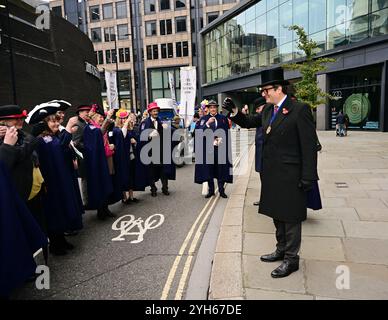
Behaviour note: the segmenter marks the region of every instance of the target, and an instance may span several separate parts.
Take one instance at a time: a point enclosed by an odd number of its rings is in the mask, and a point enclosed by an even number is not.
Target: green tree
[[[318,105],[326,103],[326,98],[332,99],[333,97],[319,88],[317,80],[317,73],[327,69],[326,64],[335,62],[337,59],[327,58],[317,58],[316,54],[318,46],[316,42],[308,38],[307,34],[303,28],[297,25],[292,25],[288,29],[295,31],[298,37],[298,48],[304,52],[306,59],[298,63],[284,64],[283,68],[290,70],[299,70],[302,76],[302,80],[298,82],[294,85],[296,91],[295,95],[297,99],[310,105],[313,110],[317,108]]]

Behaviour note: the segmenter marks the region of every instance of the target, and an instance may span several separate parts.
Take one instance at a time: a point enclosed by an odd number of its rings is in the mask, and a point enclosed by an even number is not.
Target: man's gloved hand
[[[223,101],[222,107],[228,111],[229,112],[234,112],[234,109],[236,109],[236,107],[234,103],[231,98],[227,97],[226,99],[225,97],[224,103]]]
[[[307,192],[312,190],[313,188],[313,181],[303,180],[301,180],[298,186],[299,188],[303,189],[304,192]]]

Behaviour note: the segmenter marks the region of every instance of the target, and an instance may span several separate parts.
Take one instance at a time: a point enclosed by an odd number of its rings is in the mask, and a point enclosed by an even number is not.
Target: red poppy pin
[[[287,115],[289,112],[289,110],[284,108],[283,109],[282,111],[283,115]]]

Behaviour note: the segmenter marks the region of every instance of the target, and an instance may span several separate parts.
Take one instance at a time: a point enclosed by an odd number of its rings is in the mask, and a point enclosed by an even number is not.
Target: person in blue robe
[[[66,129],[59,134],[59,123],[57,115],[53,114],[46,117],[42,123],[47,127],[39,135],[39,144],[37,148],[40,162],[40,169],[46,184],[47,192],[43,198],[43,204],[47,225],[50,242],[50,251],[57,255],[63,255],[67,253],[67,250],[71,250],[75,247],[67,241],[64,234],[67,230],[78,230],[82,229],[82,215],[84,212],[79,200],[79,189],[75,187],[77,183],[74,172],[74,168],[69,165],[66,153],[72,138],[70,133],[71,129],[75,123],[69,122]]]
[[[162,185],[162,193],[167,196],[170,194],[168,190],[168,180],[176,180],[176,167],[172,157],[172,152],[174,145],[170,139],[170,146],[167,146],[169,150],[165,150],[166,146],[163,145],[163,135],[169,130],[171,130],[171,126],[165,129],[164,125],[158,116],[159,109],[157,103],[153,102],[148,105],[147,110],[150,116],[142,122],[140,129],[140,136],[145,130],[149,131],[153,130],[152,133],[153,137],[149,136],[146,141],[142,141],[141,137],[138,146],[140,156],[143,149],[152,139],[156,139],[159,144],[159,155],[152,154],[152,149],[148,155],[153,158],[158,158],[149,164],[143,164],[140,158],[142,168],[139,172],[139,174],[143,174],[147,179],[147,183],[151,188],[151,195],[156,198],[157,194],[156,182],[161,179]],[[165,151],[168,159],[166,162],[163,156]],[[171,131],[171,138],[173,133]]]
[[[201,141],[196,140],[196,146],[195,177],[194,182],[200,184],[208,182],[209,186],[209,191],[205,198],[210,198],[215,194],[214,179],[217,179],[219,193],[222,198],[227,198],[224,187],[224,183],[233,183],[233,179],[231,157],[231,142],[229,136],[229,122],[227,117],[218,113],[218,104],[212,100],[209,103],[209,114],[201,118],[198,122],[197,129],[202,129],[204,134],[202,140],[202,154],[198,150],[198,143]],[[210,130],[215,141],[210,141],[210,146],[208,146],[209,142],[206,138],[206,133]],[[223,130],[223,136],[218,138],[214,133],[219,130]],[[198,135],[196,132],[196,139],[200,139]],[[222,142],[218,139],[222,137]]]
[[[37,267],[33,257],[34,253],[41,249],[46,250],[48,243],[47,238],[31,213],[28,209],[25,202],[19,195],[12,181],[9,170],[0,159],[0,262],[0,298],[8,298],[13,290],[21,286],[34,275]],[[8,148],[13,148],[13,144],[8,144],[8,140],[0,146],[0,155],[8,152]]]

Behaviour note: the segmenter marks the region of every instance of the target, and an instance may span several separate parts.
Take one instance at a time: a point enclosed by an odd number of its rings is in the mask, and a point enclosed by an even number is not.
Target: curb
[[[243,217],[246,192],[248,187],[252,166],[254,162],[255,149],[253,144],[249,150],[250,151],[241,158],[241,164],[244,159],[248,158],[248,164],[245,173],[238,176],[234,184],[234,187],[226,206],[218,238],[212,267],[209,292],[208,296],[209,300],[218,300],[231,299],[235,300],[244,299],[242,264],[243,222]]]

